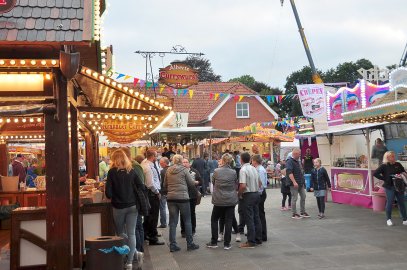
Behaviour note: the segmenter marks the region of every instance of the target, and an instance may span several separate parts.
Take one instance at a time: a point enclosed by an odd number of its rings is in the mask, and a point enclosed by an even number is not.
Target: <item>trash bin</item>
[[[306,185],[306,190],[309,191],[311,184],[311,174],[304,174],[305,181]]]
[[[383,211],[385,210],[386,198],[385,193],[377,192],[373,192],[372,195],[372,199],[373,211]]]
[[[100,237],[89,238],[85,240],[86,258],[86,270],[103,270],[122,269],[124,268],[123,261],[123,255],[119,254],[114,248],[115,247],[121,248],[124,244],[124,240],[122,237],[110,236],[104,236]]]

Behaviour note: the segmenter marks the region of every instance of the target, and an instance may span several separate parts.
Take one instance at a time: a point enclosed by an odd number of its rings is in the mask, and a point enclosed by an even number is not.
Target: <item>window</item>
[[[236,118],[249,118],[249,104],[246,102],[238,102],[240,103],[236,103]]]

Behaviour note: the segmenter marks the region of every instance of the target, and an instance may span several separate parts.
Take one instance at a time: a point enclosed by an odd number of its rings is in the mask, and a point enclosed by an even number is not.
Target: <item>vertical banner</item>
[[[326,96],[324,86],[323,84],[308,84],[306,85],[297,85],[297,90],[303,113],[304,116],[312,118],[316,118],[320,116],[325,116],[326,112]]]

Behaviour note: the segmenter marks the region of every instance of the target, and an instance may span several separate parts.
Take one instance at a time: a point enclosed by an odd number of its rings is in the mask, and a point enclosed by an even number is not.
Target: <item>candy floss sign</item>
[[[299,98],[304,116],[314,118],[325,115],[326,109],[326,101],[324,85],[322,84],[308,84],[306,85],[297,85],[297,89]]]
[[[159,73],[159,83],[164,84],[176,89],[182,89],[190,87],[190,86],[198,84],[199,80],[198,79],[198,71],[187,65],[183,63],[179,62],[174,62],[168,66],[164,68],[160,68]]]

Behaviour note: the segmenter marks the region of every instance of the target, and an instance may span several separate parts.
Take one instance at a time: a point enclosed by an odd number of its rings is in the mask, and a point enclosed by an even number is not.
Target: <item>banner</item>
[[[326,114],[326,98],[324,86],[323,84],[309,84],[307,85],[297,85],[297,90],[303,113],[304,116],[314,118],[321,116]]]

